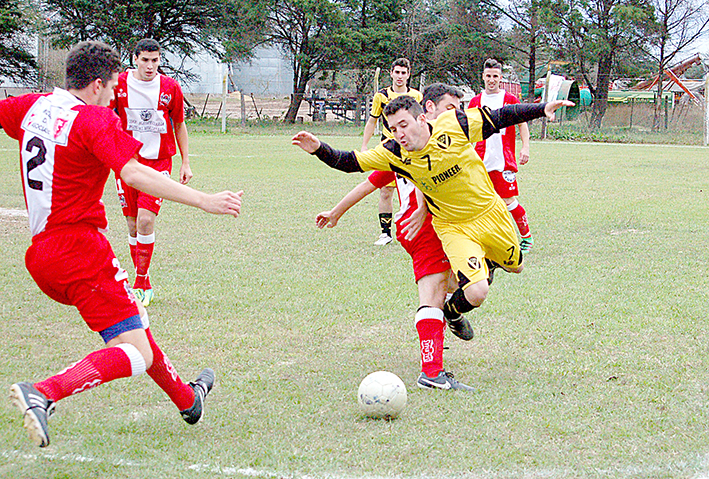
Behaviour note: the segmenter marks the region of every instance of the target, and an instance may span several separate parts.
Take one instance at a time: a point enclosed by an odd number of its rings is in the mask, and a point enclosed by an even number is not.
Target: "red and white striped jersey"
[[[515,126],[510,126],[493,135],[485,140],[477,143],[474,148],[478,154],[483,160],[487,171],[518,171],[515,148]],[[487,106],[492,110],[499,109],[506,105],[516,104],[520,102],[515,96],[503,90],[495,94],[489,95],[483,90],[480,94],[476,96],[470,101],[469,108]]]
[[[110,170],[119,174],[127,162],[137,154],[141,144],[121,129],[119,119],[111,109],[102,106],[88,105],[67,91],[57,88],[50,94],[31,94],[0,100],[0,124],[10,137],[19,141],[23,187],[32,235],[70,225],[87,224],[103,230],[108,226],[105,209],[101,199]]]
[[[399,198],[400,208],[393,218],[397,226],[397,233],[400,228],[400,222],[408,217],[418,208],[418,204],[415,191],[415,186],[409,180],[390,171],[375,171],[369,175],[368,179],[376,188],[382,188],[395,180]]]
[[[123,128],[144,145],[139,152],[141,157],[151,160],[172,158],[176,152],[176,146],[174,132],[174,124],[184,122],[184,99],[182,91],[178,83],[171,78],[161,74],[156,75],[151,81],[141,81],[133,75],[134,70],[129,70],[120,74],[116,88],[114,105],[121,120]]]

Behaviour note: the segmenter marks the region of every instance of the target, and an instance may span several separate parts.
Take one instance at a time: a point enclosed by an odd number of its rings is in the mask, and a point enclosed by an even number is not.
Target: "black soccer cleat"
[[[24,426],[28,433],[31,440],[39,447],[46,447],[50,444],[48,430],[48,418],[53,414],[55,407],[55,403],[34,387],[32,383],[26,382],[22,382],[11,385],[10,389],[10,398],[13,405],[23,414],[24,420]]]
[[[474,331],[468,320],[462,315],[458,315],[460,317],[453,319],[446,318],[447,324],[452,333],[461,339],[467,341],[474,339]]]
[[[459,382],[455,379],[453,374],[442,369],[435,378],[431,378],[422,372],[419,376],[416,383],[417,387],[424,389],[460,390],[471,392],[475,391],[475,388],[469,386]]]
[[[204,400],[213,387],[215,380],[215,374],[213,370],[209,368],[205,368],[199,375],[195,381],[189,383],[189,385],[194,390],[195,396],[193,405],[188,409],[180,411],[181,416],[187,423],[192,425],[197,423],[202,418],[204,409]]]

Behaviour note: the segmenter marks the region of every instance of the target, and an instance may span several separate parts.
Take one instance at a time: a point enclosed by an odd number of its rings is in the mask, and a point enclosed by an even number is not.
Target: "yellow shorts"
[[[514,269],[518,268],[522,261],[519,243],[515,229],[503,200],[497,197],[495,202],[490,210],[472,221],[461,223],[453,223],[443,222],[434,217],[433,225],[442,243],[444,250],[450,261],[451,267],[457,278],[460,287],[464,288],[471,284],[487,279],[489,271],[484,258],[492,260],[505,268]]]

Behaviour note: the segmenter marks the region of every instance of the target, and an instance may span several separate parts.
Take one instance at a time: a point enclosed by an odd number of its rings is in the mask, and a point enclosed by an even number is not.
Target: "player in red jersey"
[[[0,125],[10,137],[19,141],[22,179],[32,238],[25,260],[27,269],[41,290],[55,301],[76,307],[89,327],[100,334],[107,347],[93,352],[55,375],[36,383],[20,382],[10,387],[11,402],[24,414],[24,425],[33,441],[42,448],[49,444],[47,421],[57,401],[115,379],[147,373],[168,395],[187,423],[194,424],[202,417],[204,400],[214,384],[214,372],[207,368],[191,383],[182,382],[171,362],[154,341],[143,305],[136,301],[122,269],[103,233],[107,227],[107,219],[101,198],[111,169],[118,174],[124,183],[150,194],[200,208],[211,213],[239,216],[242,193],[223,192],[211,196],[180,184],[139,163],[137,154],[142,144],[121,130],[119,119],[109,108],[121,63],[116,51],[101,42],[83,42],[74,47],[66,59],[66,90],[56,88],[52,94],[30,94],[0,101]]]
[[[159,43],[152,39],[142,39],[135,45],[133,61],[136,67],[119,75],[115,98],[115,107],[124,129],[143,144],[139,154],[140,162],[169,177],[172,170],[172,158],[176,153],[176,143],[179,148],[182,160],[178,181],[186,185],[193,176],[189,163],[188,134],[184,119],[184,106],[182,90],[176,81],[158,72],[161,58]],[[155,244],[155,222],[161,206],[162,199],[137,190],[124,183],[116,176],[117,189],[124,215],[127,221],[131,256],[136,272],[133,290],[146,307],[154,297],[149,275],[149,268]]]
[[[457,381],[453,374],[443,369],[443,352],[445,319],[442,308],[446,299],[457,287],[457,283],[451,271],[450,264],[432,224],[423,196],[409,180],[390,171],[374,171],[368,178],[353,189],[331,210],[320,213],[316,218],[316,224],[319,228],[334,227],[345,212],[369,194],[395,181],[401,209],[394,216],[397,240],[412,258],[414,273],[419,293],[419,307],[415,316],[415,324],[419,337],[421,360],[421,372],[416,383],[418,387],[425,389],[445,389],[473,391],[473,388]],[[462,94],[451,86],[435,84],[424,90],[423,100],[428,118],[432,120],[441,112],[459,106]],[[461,316],[456,321],[447,320],[451,329],[460,339],[471,340],[474,334],[469,322]]]
[[[483,141],[477,143],[475,147],[476,151],[483,161],[496,191],[505,202],[508,210],[514,219],[520,234],[520,249],[524,254],[531,250],[533,243],[533,238],[529,228],[527,215],[525,210],[517,199],[519,193],[516,178],[516,174],[518,170],[515,149],[515,127],[511,126]],[[486,89],[470,101],[468,108],[486,106],[493,110],[499,109],[506,105],[516,104],[520,101],[513,95],[500,88],[500,82],[502,78],[502,66],[497,60],[489,59],[485,61],[482,77]],[[527,123],[520,123],[519,127],[522,144],[520,154],[519,165],[525,165],[529,159],[529,143],[530,135]]]

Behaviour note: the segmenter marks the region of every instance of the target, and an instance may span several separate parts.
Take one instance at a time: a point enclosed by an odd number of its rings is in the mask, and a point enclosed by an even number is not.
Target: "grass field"
[[[449,335],[444,365],[479,392],[472,394],[422,391],[414,388],[419,358],[413,319],[417,296],[408,257],[399,246],[373,247],[378,232],[375,194],[349,212],[334,230],[317,231],[313,219],[365,177],[335,172],[290,145],[289,135],[192,133],[193,186],[209,191],[244,189],[244,208],[240,219],[210,216],[176,204],[166,204],[159,220],[156,251],[151,272],[158,300],[150,307],[153,334],[186,380],[208,365],[217,371],[217,385],[208,399],[206,418],[196,426],[185,425],[166,396],[146,376],[117,381],[60,402],[50,422],[52,445],[41,451],[28,441],[19,416],[6,400],[0,408],[0,478],[206,478],[210,477],[307,478],[675,478],[700,478],[709,476],[709,208],[709,148],[533,142],[531,160],[519,176],[522,203],[528,211],[536,242],[522,275],[498,274],[485,305],[469,316],[478,336],[468,344]],[[14,381],[43,379],[103,344],[86,328],[76,311],[43,297],[24,268],[23,255],[30,241],[26,218],[0,214],[0,293],[3,297],[0,321],[0,388],[6,390]],[[400,418],[391,422],[364,419],[358,411],[356,389],[363,376],[380,368],[397,373],[409,387],[409,404]],[[23,208],[16,145],[0,132],[0,211]],[[126,230],[111,183],[104,196],[112,228],[108,234],[122,264],[129,265]],[[362,139],[351,136],[330,136],[324,139],[339,148],[355,148]]]

